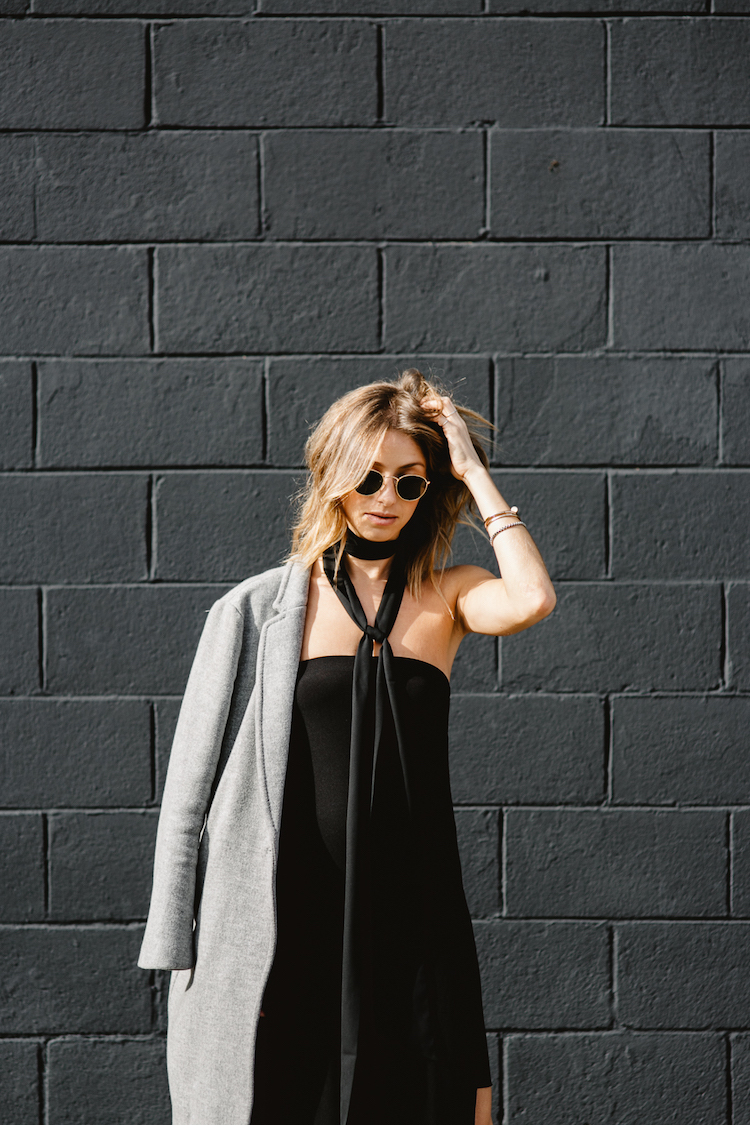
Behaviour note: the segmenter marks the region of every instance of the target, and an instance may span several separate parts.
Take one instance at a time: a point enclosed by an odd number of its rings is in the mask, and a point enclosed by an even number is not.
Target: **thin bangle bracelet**
[[[490,538],[490,544],[492,545],[496,537],[504,531],[514,527],[519,526],[525,527],[527,526],[523,521],[517,520],[516,522],[508,524],[493,533]]]
[[[517,506],[514,506],[509,509],[492,514],[484,519],[484,525],[486,529],[491,522],[498,518],[506,516],[512,516],[520,518],[519,515]]]

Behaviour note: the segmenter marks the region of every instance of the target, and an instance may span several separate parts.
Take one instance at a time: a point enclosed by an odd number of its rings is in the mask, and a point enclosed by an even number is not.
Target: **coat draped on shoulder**
[[[294,562],[236,585],[210,608],[190,674],[174,737],[158,825],[151,904],[138,964],[143,968],[172,970],[169,990],[167,1060],[174,1125],[248,1125],[252,1111],[255,1040],[264,989],[276,949],[275,870],[295,685],[307,605],[309,571]]]

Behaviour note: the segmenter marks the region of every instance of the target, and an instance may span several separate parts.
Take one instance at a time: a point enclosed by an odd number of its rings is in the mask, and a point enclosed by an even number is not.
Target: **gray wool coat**
[[[309,585],[309,570],[291,563],[242,582],[211,607],[190,672],[173,743],[158,826],[151,905],[138,964],[143,968],[172,970],[169,989],[167,1059],[174,1125],[249,1125],[252,1107],[255,1039],[263,994],[275,951],[275,870],[293,703]]]

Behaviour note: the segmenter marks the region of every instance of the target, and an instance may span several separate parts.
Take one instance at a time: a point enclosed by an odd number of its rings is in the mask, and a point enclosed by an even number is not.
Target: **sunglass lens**
[[[378,492],[383,484],[383,477],[377,470],[371,470],[356,489],[359,494],[366,495],[372,495]]]
[[[398,484],[398,492],[401,498],[405,500],[412,501],[419,500],[424,493],[426,486],[425,478],[415,475],[407,475],[400,478]]]

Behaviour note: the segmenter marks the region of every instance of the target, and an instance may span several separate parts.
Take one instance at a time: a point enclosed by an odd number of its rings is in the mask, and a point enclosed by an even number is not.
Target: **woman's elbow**
[[[553,586],[549,584],[539,588],[532,592],[524,602],[525,618],[524,627],[529,627],[549,616],[553,611],[556,605],[557,598]]]

